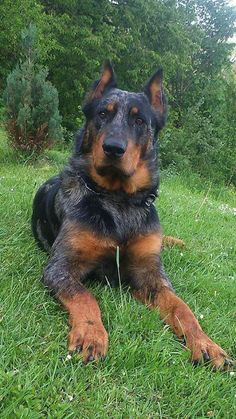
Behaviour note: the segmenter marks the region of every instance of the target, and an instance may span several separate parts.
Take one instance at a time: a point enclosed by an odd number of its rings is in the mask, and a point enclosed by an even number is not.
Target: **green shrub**
[[[236,89],[236,80],[235,75],[228,72],[226,78],[222,75],[210,83],[202,94],[202,98],[195,105],[190,107],[182,116],[180,124],[177,127],[170,110],[170,121],[163,133],[160,142],[161,163],[163,168],[174,167],[179,172],[187,170],[191,170],[198,173],[206,178],[226,183],[227,184],[231,183],[236,184],[236,158],[235,135],[236,130],[235,109],[236,97],[235,93]]]
[[[57,90],[50,82],[46,80],[48,73],[47,69],[37,64],[38,52],[36,45],[36,30],[34,26],[30,25],[28,29],[22,32],[22,48],[24,61],[22,60],[10,74],[7,79],[7,85],[3,97],[6,108],[6,125],[12,145],[17,149],[29,154],[33,152],[39,153],[51,145],[53,141],[62,139],[61,118],[58,108],[59,103]]]

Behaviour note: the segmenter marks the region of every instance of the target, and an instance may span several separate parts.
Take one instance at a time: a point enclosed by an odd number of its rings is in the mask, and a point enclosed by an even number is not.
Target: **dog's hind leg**
[[[185,247],[185,242],[182,240],[178,238],[171,236],[166,236],[164,235],[162,239],[162,246],[165,247],[171,247],[176,246],[181,248]]]
[[[42,185],[37,192],[34,199],[33,204],[33,210],[31,222],[32,230],[34,236],[40,248],[49,252],[54,242],[59,230],[60,226],[60,221],[55,209],[55,199],[57,194],[60,187],[60,180],[59,176],[54,176]]]

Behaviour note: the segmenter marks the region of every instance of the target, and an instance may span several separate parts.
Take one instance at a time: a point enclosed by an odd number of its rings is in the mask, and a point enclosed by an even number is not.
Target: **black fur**
[[[162,127],[165,116],[152,107],[149,101],[147,85],[144,93],[132,93],[116,89],[113,78],[100,97],[91,97],[91,91],[83,108],[86,118],[85,126],[77,133],[74,153],[68,164],[60,175],[49,180],[40,188],[35,197],[33,206],[32,225],[33,233],[40,247],[52,254],[49,264],[45,271],[44,278],[45,283],[57,293],[61,292],[64,288],[77,290],[75,282],[67,272],[65,260],[70,259],[63,236],[68,224],[78,225],[95,232],[100,236],[112,238],[120,246],[139,235],[159,230],[160,226],[158,216],[153,201],[157,195],[159,182],[157,154],[157,135]],[[130,136],[136,145],[145,149],[147,141],[152,141],[150,150],[142,153],[142,159],[147,166],[150,177],[150,182],[148,186],[139,188],[133,193],[128,193],[121,189],[112,191],[98,185],[90,174],[91,158],[91,150],[94,141],[95,133],[108,132],[109,137],[114,137],[121,141],[129,141]],[[115,181],[117,177],[126,179],[128,175],[113,169],[112,164],[104,169],[103,177],[111,173]],[[93,270],[98,269],[104,272],[104,268],[111,258],[108,254],[106,259],[100,267],[96,266],[83,273],[79,276],[84,277]],[[101,120],[101,112],[106,109],[107,103],[115,103],[115,111],[108,114]],[[132,116],[129,110],[134,107],[138,109],[138,114]],[[142,120],[141,126],[135,123],[137,117]],[[96,91],[99,81],[94,84],[92,91]]]
[[[153,203],[158,191],[158,183],[157,136],[166,119],[166,101],[162,87],[162,72],[158,71],[152,76],[142,93],[127,92],[117,89],[114,74],[110,63],[106,63],[100,78],[89,93],[83,109],[86,117],[86,123],[77,135],[74,153],[68,164],[60,175],[48,180],[38,191],[35,197],[33,206],[32,227],[34,235],[40,247],[50,252],[50,259],[44,272],[43,279],[46,286],[55,293],[64,306],[69,311],[71,330],[69,334],[69,350],[83,352],[83,358],[85,362],[100,358],[106,354],[108,341],[107,333],[101,321],[100,310],[95,299],[85,287],[84,280],[92,276],[116,284],[119,279],[129,285],[134,296],[154,309],[159,308],[161,316],[173,330],[179,338],[186,337],[186,344],[192,353],[192,360],[210,359],[215,367],[228,368],[232,363],[223,350],[205,335],[190,309],[182,300],[175,296],[170,283],[164,272],[160,257],[161,245],[160,223]],[[116,251],[120,253],[119,276],[116,264]]]

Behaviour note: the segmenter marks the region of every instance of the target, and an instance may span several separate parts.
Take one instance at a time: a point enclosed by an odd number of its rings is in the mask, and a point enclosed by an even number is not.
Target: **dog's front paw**
[[[86,320],[86,321],[77,322],[76,326],[73,326],[69,334],[68,339],[68,347],[69,351],[75,351],[79,353],[85,363],[99,359],[105,357],[108,347],[108,335],[102,323],[98,321]]]
[[[234,362],[220,346],[215,343],[202,331],[197,337],[190,334],[186,337],[186,345],[191,351],[191,359],[194,364],[197,364],[203,361],[208,362],[216,369],[230,370],[233,366]]]

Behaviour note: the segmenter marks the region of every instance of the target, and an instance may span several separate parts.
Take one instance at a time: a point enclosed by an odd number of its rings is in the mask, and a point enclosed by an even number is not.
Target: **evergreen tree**
[[[38,61],[37,35],[35,26],[30,25],[28,29],[22,31],[22,59],[7,79],[7,85],[3,96],[7,113],[7,127],[13,146],[18,149],[27,153],[39,152],[51,145],[54,140],[58,140],[62,138],[61,124],[61,118],[58,109],[59,102],[56,88],[47,80],[48,70],[37,63]]]

